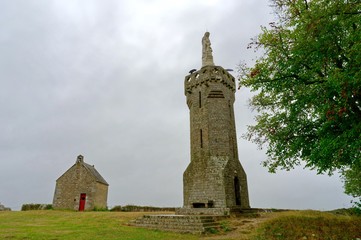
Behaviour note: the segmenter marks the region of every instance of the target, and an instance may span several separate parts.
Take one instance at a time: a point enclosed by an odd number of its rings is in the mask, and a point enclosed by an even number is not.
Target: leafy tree
[[[361,215],[361,161],[360,163],[353,165],[352,168],[344,169],[342,172],[344,183],[345,193],[354,197],[355,199],[353,202],[354,210],[356,214]]]
[[[345,193],[350,195],[354,197],[360,197],[360,205],[361,203],[361,163],[357,164],[356,164],[351,168],[347,169],[343,171],[343,176],[345,189]]]
[[[250,42],[249,48],[262,51],[262,55],[257,60],[252,68],[244,64],[240,66],[239,82],[241,87],[248,87],[256,93],[250,101],[250,106],[259,112],[256,118],[257,123],[253,126],[249,126],[246,136],[261,147],[266,145],[268,158],[262,163],[272,172],[281,169],[289,170],[303,161],[308,168],[315,169],[320,173],[331,173],[336,170],[343,172],[346,179],[360,163],[361,158],[361,0],[272,0],[277,20],[262,28],[260,34]]]

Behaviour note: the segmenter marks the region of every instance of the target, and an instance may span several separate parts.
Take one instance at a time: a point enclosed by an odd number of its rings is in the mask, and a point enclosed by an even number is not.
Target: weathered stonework
[[[220,221],[223,221],[228,218],[224,216],[214,216],[178,215],[145,215],[141,218],[139,218],[129,223],[129,224],[134,226],[160,230],[177,232],[182,233],[187,233],[200,234],[217,230],[217,231],[221,229]]]
[[[53,202],[53,209],[60,209],[85,210],[91,210],[95,208],[107,208],[107,203],[108,187],[109,185],[93,166],[88,164],[83,161],[83,156],[79,155],[75,164],[60,177],[57,179]],[[82,202],[84,209],[81,209],[81,200],[80,200],[82,193],[85,199]]]
[[[185,171],[183,177],[184,206],[176,212],[179,214],[189,214],[193,212],[197,214],[206,214],[214,212],[220,213],[235,209],[246,209],[250,208],[246,174],[238,158],[237,142],[235,122],[233,107],[235,99],[235,78],[220,66],[205,65],[199,70],[193,72],[189,75],[185,77],[185,93],[190,114],[191,162]]]

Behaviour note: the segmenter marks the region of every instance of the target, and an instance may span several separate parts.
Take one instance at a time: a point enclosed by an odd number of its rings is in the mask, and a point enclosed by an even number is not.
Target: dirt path
[[[227,221],[227,226],[234,230],[225,232],[224,234],[215,234],[213,235],[211,234],[201,237],[202,240],[219,240],[217,239],[230,240],[235,239],[239,240],[243,240],[250,239],[250,238],[253,232],[254,234],[254,229],[258,227],[259,225],[265,221],[274,217],[275,217],[274,214],[270,213],[261,213],[259,217],[232,217],[228,220]]]

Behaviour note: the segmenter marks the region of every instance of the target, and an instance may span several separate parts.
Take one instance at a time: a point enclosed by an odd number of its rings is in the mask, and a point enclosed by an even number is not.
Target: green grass
[[[239,239],[266,240],[283,239],[315,239],[354,240],[361,237],[361,217],[351,216],[341,216],[333,213],[329,213],[314,211],[299,211],[264,213],[258,218],[253,218],[249,219],[233,217],[221,222],[222,231],[216,231],[205,236],[201,236],[186,234],[180,234],[132,227],[126,225],[129,221],[145,214],[141,212],[81,212],[45,210],[41,211],[0,212],[0,240],[11,240],[16,239],[27,240],[31,239],[42,240],[98,240],[96,239],[107,240],[117,239],[126,240],[145,240],[149,239],[180,240],[208,239],[212,240],[221,239]],[[253,224],[247,226],[247,222]]]
[[[174,239],[178,240],[187,239],[198,239],[199,237],[192,235],[171,233],[153,230],[142,229],[128,226],[125,225],[128,221],[144,214],[145,213],[130,213],[108,212],[85,212],[55,211],[46,211],[7,212],[0,212],[0,239],[16,239],[29,240],[27,239],[46,240],[90,240],[105,240],[120,239],[124,240],[165,239]]]
[[[285,239],[307,239],[344,240],[352,240],[361,238],[361,218],[354,216],[338,216],[334,214],[315,211],[294,211],[290,212],[278,213],[277,216],[265,222],[256,230],[257,234],[253,239],[257,240],[270,239],[268,240]]]

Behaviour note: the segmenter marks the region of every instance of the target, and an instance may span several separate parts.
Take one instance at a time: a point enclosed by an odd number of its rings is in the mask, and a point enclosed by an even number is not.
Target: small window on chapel
[[[203,142],[202,129],[200,129],[200,147],[203,148]]]

